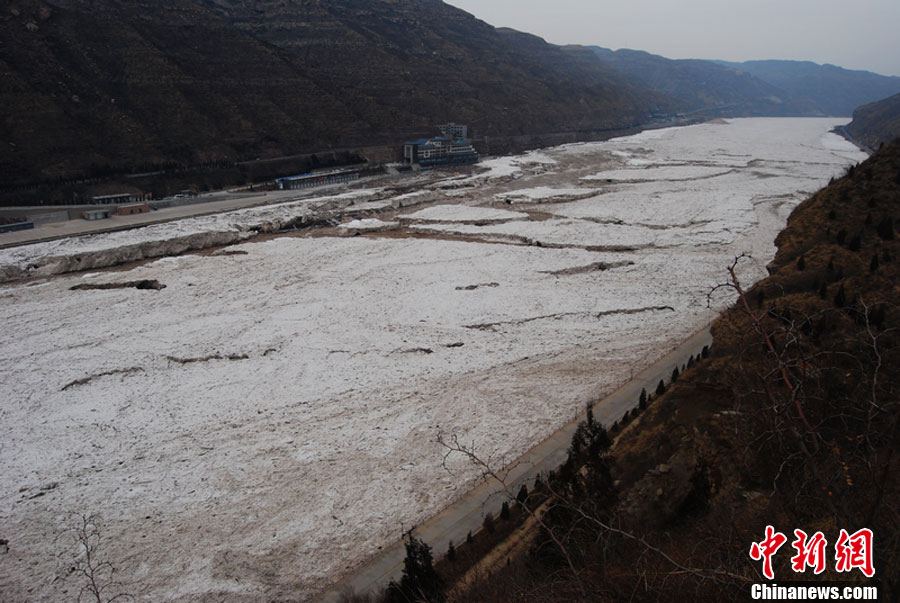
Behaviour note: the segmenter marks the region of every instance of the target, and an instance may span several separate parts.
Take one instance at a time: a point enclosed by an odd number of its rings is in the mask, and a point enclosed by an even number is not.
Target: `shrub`
[[[488,512],[484,517],[483,522],[483,529],[488,533],[494,533],[495,529],[495,522],[492,513]]]
[[[526,502],[528,498],[528,490],[526,485],[522,484],[517,494],[516,499],[521,505]]]

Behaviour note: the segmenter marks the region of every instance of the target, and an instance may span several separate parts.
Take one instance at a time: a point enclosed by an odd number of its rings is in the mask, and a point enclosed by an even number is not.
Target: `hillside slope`
[[[2,90],[0,94],[0,187],[122,172],[149,171],[170,165],[204,165],[370,144],[400,144],[406,137],[432,133],[434,125],[450,120],[469,124],[477,135],[515,134],[625,127],[645,121],[652,106],[672,102],[601,67],[572,60],[563,51],[536,38],[526,45],[515,43],[492,27],[438,0],[350,0],[320,1],[143,0],[16,0],[0,20]]]
[[[846,132],[853,140],[875,149],[900,137],[900,93],[886,99],[865,105],[858,108],[853,112],[853,121],[844,128]]]

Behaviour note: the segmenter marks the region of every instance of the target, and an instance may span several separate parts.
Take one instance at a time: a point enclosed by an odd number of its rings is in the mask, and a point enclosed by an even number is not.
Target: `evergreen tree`
[[[672,383],[676,382],[680,374],[677,366],[674,367],[671,379]]]
[[[422,601],[430,603],[443,603],[445,599],[443,581],[434,569],[431,548],[423,541],[408,533],[406,544],[406,555],[402,577],[399,584],[394,581],[390,582],[387,592],[387,603],[405,603],[413,601]]]
[[[845,307],[846,303],[846,296],[845,289],[842,283],[839,289],[835,296],[834,301],[834,305],[839,308]]]
[[[448,548],[446,557],[448,561],[452,562],[456,560],[456,551],[452,540],[448,543]]]
[[[608,520],[615,506],[617,495],[612,479],[610,458],[607,452],[612,443],[605,430],[599,423],[591,421],[588,432],[591,436],[584,447],[585,452],[575,470],[560,475],[559,479],[551,480],[554,494],[567,504],[551,505],[543,516],[544,526],[532,552],[537,563],[548,569],[564,567],[566,563],[557,546],[552,543],[547,528],[564,538],[569,552],[580,551],[582,555],[599,544],[602,531],[590,522],[584,522],[584,515],[604,521]]]
[[[504,501],[501,508],[500,515],[500,519],[505,521],[510,519],[510,508],[508,502]]]
[[[588,406],[586,420],[577,425],[569,450],[569,459],[575,464],[582,464],[586,459],[600,454],[610,446],[611,442],[606,431],[599,422],[595,421],[592,408]]]
[[[836,243],[839,245],[843,245],[846,239],[847,235],[847,231],[843,229],[839,230],[836,236]]]
[[[527,486],[523,483],[517,494],[516,499],[520,504],[524,504],[527,500],[529,495]]]
[[[869,315],[869,319],[872,325],[873,325],[877,328],[882,328],[886,317],[885,307],[883,304],[879,304],[873,307]]]
[[[664,394],[666,390],[665,384],[664,384],[663,380],[660,380],[656,388],[656,395],[658,396]]]
[[[894,230],[893,221],[890,216],[886,216],[881,220],[876,228],[876,231],[879,237],[883,240],[893,240],[894,236]]]
[[[647,396],[646,389],[641,388],[643,389],[642,390],[639,397],[639,408],[643,409],[646,408],[647,402]]]

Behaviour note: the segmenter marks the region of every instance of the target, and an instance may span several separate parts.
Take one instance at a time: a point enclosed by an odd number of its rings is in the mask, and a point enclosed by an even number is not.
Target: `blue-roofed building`
[[[430,167],[440,165],[457,165],[472,164],[478,162],[478,155],[470,141],[461,136],[452,136],[448,134],[468,132],[466,126],[458,126],[454,123],[441,127],[448,135],[406,142],[404,146],[404,162],[411,164],[417,164],[424,167]]]

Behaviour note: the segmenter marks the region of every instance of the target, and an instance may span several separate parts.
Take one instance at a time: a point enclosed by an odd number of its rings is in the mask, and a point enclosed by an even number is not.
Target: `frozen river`
[[[0,270],[34,276],[0,287],[0,537],[9,541],[9,552],[0,556],[0,591],[9,602],[73,600],[82,583],[67,574],[75,550],[67,533],[79,514],[98,514],[104,527],[101,548],[136,601],[258,601],[307,599],[463,493],[477,476],[462,464],[450,475],[442,468],[437,433],[452,433],[490,453],[495,464],[509,462],[711,320],[726,299],[707,309],[707,294],[737,254],[752,254],[740,277],[748,284],[762,276],[775,251],[772,241],[794,206],[865,155],[829,131],[840,119],[744,119],[650,132],[605,142],[571,145],[485,161],[479,174],[420,176],[411,190],[371,189],[118,233],[0,251]],[[199,234],[237,242],[221,251],[165,257],[133,268],[49,277],[59,266],[132,249]],[[341,227],[244,242],[261,223],[283,223],[325,211],[358,212]],[[97,289],[93,285],[155,280],[163,289]]]

